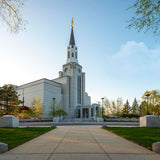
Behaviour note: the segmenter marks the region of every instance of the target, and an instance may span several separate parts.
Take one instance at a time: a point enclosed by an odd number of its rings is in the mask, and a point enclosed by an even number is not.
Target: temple
[[[85,120],[94,120],[101,116],[101,113],[99,104],[91,104],[91,99],[87,92],[85,90],[85,74],[82,69],[82,66],[79,64],[78,59],[78,48],[76,45],[74,35],[73,24],[73,20],[72,18],[71,27],[71,33],[69,43],[67,47],[66,62],[67,63],[62,66],[62,71],[59,72],[59,77],[55,79],[50,80],[45,78],[19,86],[15,86],[16,91],[20,94],[20,99],[25,102],[24,103],[23,105],[30,107],[32,104],[34,98],[38,98],[39,99],[41,104],[43,105],[44,113],[43,117],[49,117],[53,116],[52,111],[57,109],[57,107],[58,107],[64,110],[67,114],[67,115],[63,117],[64,121],[76,119],[78,121]]]

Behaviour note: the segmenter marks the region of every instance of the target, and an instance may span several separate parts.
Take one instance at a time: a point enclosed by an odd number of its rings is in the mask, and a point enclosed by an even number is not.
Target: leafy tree
[[[42,116],[44,113],[43,112],[43,108],[42,104],[41,104],[39,99],[38,98],[34,98],[32,104],[31,108],[30,106],[31,111],[31,113],[30,111],[31,116],[36,117]]]
[[[121,112],[123,105],[123,103],[122,98],[117,98],[116,103],[116,109],[117,107],[116,115],[119,116]]]
[[[144,101],[142,101],[140,107],[139,108],[139,112],[140,116],[143,116],[147,114],[147,103],[144,99]]]
[[[146,101],[146,106],[147,104],[147,99],[146,94],[149,94],[150,95],[148,99],[149,99],[149,112],[150,114],[159,115],[159,111],[160,101],[160,95],[158,91],[157,90],[153,90],[151,91],[147,91],[144,93],[142,97],[143,101]]]
[[[16,33],[23,29],[24,29],[25,24],[22,18],[21,10],[24,5],[24,0],[0,0],[0,17],[2,21],[6,23],[8,27],[11,32],[15,32]]]
[[[122,114],[129,114],[131,109],[131,107],[130,107],[128,99],[127,98],[126,104],[125,102],[124,106],[122,110]]]
[[[139,113],[139,108],[136,98],[135,98],[132,105],[131,112],[133,115],[138,115]]]
[[[50,111],[50,115],[52,116],[56,116],[54,115],[56,108],[56,100],[54,99],[52,99],[49,107]]]
[[[158,104],[160,103],[156,104],[154,110],[157,116],[160,116],[160,104]]]
[[[59,120],[60,120],[60,117],[63,116],[67,115],[67,114],[64,110],[60,109],[59,109],[57,110],[56,110],[54,114],[55,116],[59,116]]]
[[[104,98],[104,103],[103,103],[105,115],[109,115],[110,113],[110,109],[111,105],[109,100],[106,98]]]
[[[55,109],[53,113],[54,116],[59,116],[59,122],[62,115],[63,116],[67,115],[67,114],[62,108],[62,104],[60,100],[60,102],[56,104]]]
[[[160,4],[160,0],[136,0],[136,3],[130,7],[128,9],[133,8],[137,11],[135,11],[135,16],[133,16],[129,21],[128,29],[134,28],[139,31],[141,31],[143,28],[145,31],[145,33],[150,30],[152,30],[154,35],[160,35]]]
[[[116,101],[111,101],[111,102],[106,98],[105,97],[104,101],[105,115],[110,115],[110,114],[114,115],[118,115],[116,116],[120,115],[121,111],[123,105],[122,98],[117,98]]]
[[[14,112],[17,108],[18,106],[21,102],[22,101],[18,99],[19,95],[18,94],[14,89],[14,86],[12,85],[5,85],[2,87],[0,87],[0,105],[1,115],[12,114],[14,114]]]
[[[116,114],[116,106],[115,101],[111,101],[111,114],[114,115]]]

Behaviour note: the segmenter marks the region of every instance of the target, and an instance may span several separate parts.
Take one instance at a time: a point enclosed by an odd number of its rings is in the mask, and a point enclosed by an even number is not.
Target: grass
[[[0,142],[2,142],[8,144],[8,148],[11,149],[30,140],[47,132],[55,128],[53,127],[28,127],[24,128],[0,128]]]
[[[117,134],[127,139],[132,141],[149,149],[153,148],[152,147],[152,143],[154,143],[158,141],[160,141],[160,128],[155,128],[139,127],[104,127],[104,129],[108,130]]]

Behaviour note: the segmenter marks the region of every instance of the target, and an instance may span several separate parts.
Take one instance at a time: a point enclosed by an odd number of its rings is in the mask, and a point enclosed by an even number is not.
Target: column
[[[93,108],[93,118],[96,118],[96,110],[94,105]]]
[[[89,118],[91,118],[91,107],[89,107]]]
[[[83,109],[81,105],[80,112],[80,116],[82,120],[83,117]]]
[[[101,109],[99,105],[98,107],[99,113],[98,117],[101,117]]]

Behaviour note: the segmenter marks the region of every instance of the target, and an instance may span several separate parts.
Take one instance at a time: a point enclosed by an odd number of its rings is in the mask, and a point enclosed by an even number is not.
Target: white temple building
[[[35,81],[19,86],[15,86],[15,90],[20,94],[20,98],[23,102],[24,99],[24,104],[22,105],[30,107],[32,104],[34,98],[38,98],[43,106],[44,112],[44,117],[51,117],[51,109],[55,107],[55,104],[51,103],[54,99],[56,103],[56,104],[61,103],[62,108],[67,114],[66,119],[80,119],[78,120],[84,119],[93,120],[98,116],[100,116],[100,106],[97,104],[92,104],[91,106],[91,99],[87,92],[85,90],[85,74],[82,70],[82,66],[78,63],[78,49],[75,43],[73,28],[73,19],[72,21],[71,28],[71,32],[69,44],[67,47],[67,58],[66,62],[67,63],[62,66],[62,71],[59,72],[59,77],[55,79],[50,80],[45,78]]]

